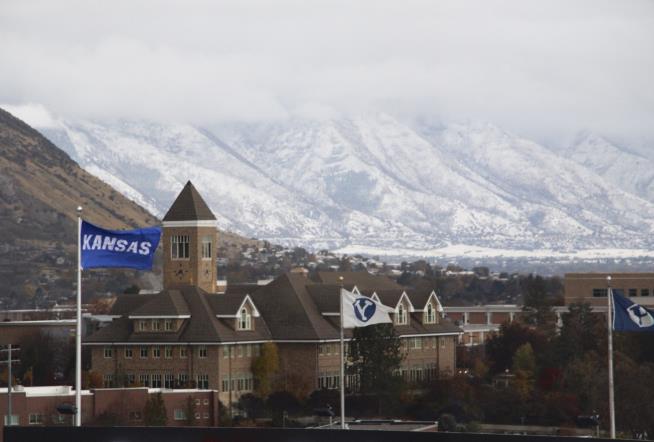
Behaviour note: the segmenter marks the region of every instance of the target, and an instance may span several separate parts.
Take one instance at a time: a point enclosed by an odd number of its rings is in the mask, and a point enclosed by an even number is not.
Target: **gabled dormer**
[[[436,291],[432,291],[428,298],[426,303],[422,310],[423,312],[423,324],[439,324],[444,311],[442,306],[435,292]]]
[[[394,321],[395,325],[409,325],[411,313],[415,311],[414,307],[405,291],[403,292],[398,302],[395,307]]]
[[[221,295],[213,298],[213,308],[217,311],[216,318],[229,321],[233,321],[234,330],[239,331],[251,331],[255,330],[255,318],[260,318],[260,312],[256,307],[252,299],[249,294],[241,298],[239,305],[232,301],[236,299],[229,299],[231,295]]]

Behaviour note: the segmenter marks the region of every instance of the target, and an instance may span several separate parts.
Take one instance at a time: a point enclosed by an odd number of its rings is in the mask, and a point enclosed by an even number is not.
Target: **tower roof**
[[[188,181],[164,217],[162,221],[189,221],[212,220],[216,220],[216,218],[202,197],[190,181]]]

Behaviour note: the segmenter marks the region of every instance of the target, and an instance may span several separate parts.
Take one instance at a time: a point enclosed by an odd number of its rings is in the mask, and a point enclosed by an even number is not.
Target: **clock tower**
[[[206,203],[189,180],[163,218],[163,243],[164,263],[163,267],[164,279],[164,289],[182,285],[191,285],[196,286],[209,293],[216,293],[216,260],[217,236],[216,219]]]

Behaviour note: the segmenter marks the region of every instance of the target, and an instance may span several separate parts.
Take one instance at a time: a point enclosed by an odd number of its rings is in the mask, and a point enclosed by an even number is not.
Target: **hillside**
[[[382,255],[401,250],[407,255],[437,256],[440,250],[467,250],[472,247],[498,251],[502,256],[538,250],[549,256],[560,252],[626,249],[634,257],[653,247],[654,203],[646,193],[635,193],[631,187],[611,185],[596,169],[535,142],[486,123],[419,123],[402,121],[384,113],[321,121],[292,120],[263,124],[213,126],[210,130],[189,125],[138,121],[58,121],[59,126],[44,133],[88,170],[157,214],[162,214],[182,184],[191,179],[215,212],[221,228],[288,246],[299,245],[313,250],[336,249],[350,253],[370,251]]]
[[[0,230],[2,234],[0,245],[0,283],[9,299],[5,298],[5,307],[19,306],[23,297],[32,298],[35,304],[40,304],[45,297],[65,297],[71,293],[76,259],[76,207],[81,204],[84,209],[83,218],[100,225],[117,229],[158,224],[158,219],[102,181],[84,170],[64,152],[25,123],[0,108],[0,214]]]

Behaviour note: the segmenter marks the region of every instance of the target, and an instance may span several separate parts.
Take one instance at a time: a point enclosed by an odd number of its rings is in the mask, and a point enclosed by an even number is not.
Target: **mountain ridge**
[[[420,125],[404,123],[385,113],[320,121],[292,121],[274,124],[218,126],[210,129],[181,124],[142,122],[103,123],[78,121],[61,123],[60,127],[45,134],[61,140],[65,149],[88,169],[107,176],[161,211],[172,190],[191,178],[219,218],[221,228],[283,244],[320,248],[342,248],[355,244],[377,248],[432,249],[452,243],[509,249],[649,248],[654,227],[654,204],[636,193],[608,183],[602,175],[586,165],[528,139],[522,138],[487,123]],[[148,182],[134,178],[136,169]],[[130,160],[121,159],[127,148]]]

